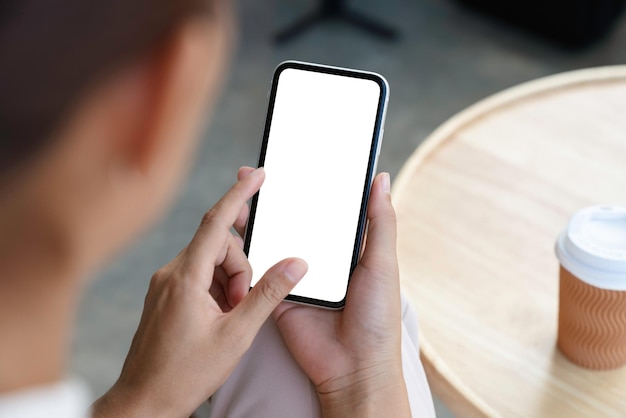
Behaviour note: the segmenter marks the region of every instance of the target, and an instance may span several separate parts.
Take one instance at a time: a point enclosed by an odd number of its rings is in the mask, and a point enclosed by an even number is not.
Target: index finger
[[[265,177],[264,169],[260,167],[238,181],[204,216],[187,250],[186,268],[197,269],[201,273],[211,274],[218,256],[225,246],[230,235],[230,228],[234,223],[243,205],[260,189]]]

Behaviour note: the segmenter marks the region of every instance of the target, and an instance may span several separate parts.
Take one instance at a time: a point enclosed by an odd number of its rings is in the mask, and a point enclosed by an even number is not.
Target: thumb
[[[281,261],[268,270],[263,277],[252,289],[248,294],[231,312],[232,316],[237,320],[250,325],[249,329],[256,333],[272,312],[284,299],[302,278],[308,270],[308,265],[302,259],[296,258],[290,258]]]

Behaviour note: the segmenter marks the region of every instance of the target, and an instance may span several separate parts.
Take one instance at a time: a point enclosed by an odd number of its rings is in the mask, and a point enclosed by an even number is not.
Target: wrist
[[[118,381],[108,392],[94,402],[92,406],[92,414],[93,418],[103,418],[114,417],[118,418],[145,417],[149,416],[152,417],[168,416],[166,409],[161,408],[147,396],[140,391],[127,387],[122,387]]]
[[[371,417],[389,416],[400,417],[411,417],[406,387],[401,369],[399,370],[371,370],[356,373],[326,382],[316,388],[320,402],[323,417],[327,418],[348,416]]]

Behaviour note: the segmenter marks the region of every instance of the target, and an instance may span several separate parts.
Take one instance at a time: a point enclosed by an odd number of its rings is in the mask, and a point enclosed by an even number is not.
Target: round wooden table
[[[604,203],[626,205],[626,65],[577,71],[549,77],[518,86],[484,100],[453,117],[432,134],[408,160],[393,185],[393,195],[398,217],[398,246],[402,286],[420,314],[422,358],[432,390],[458,417],[626,417],[626,367],[611,371],[588,371],[569,362],[556,348],[558,297],[558,262],[554,253],[555,240],[571,215],[581,207]]]

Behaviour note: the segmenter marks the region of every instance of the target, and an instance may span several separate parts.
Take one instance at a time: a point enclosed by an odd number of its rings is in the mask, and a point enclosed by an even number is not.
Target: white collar
[[[0,393],[0,418],[41,418],[45,417],[54,418],[85,418],[90,416],[89,407],[89,392],[84,384],[76,380],[68,380],[57,383],[9,393]]]

